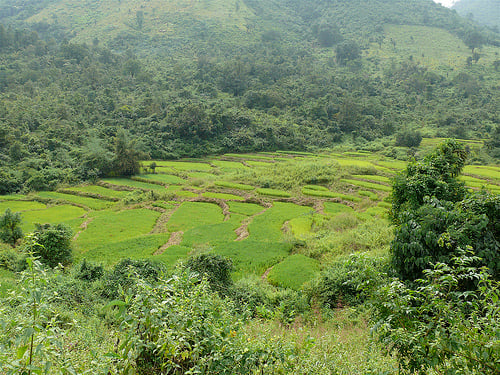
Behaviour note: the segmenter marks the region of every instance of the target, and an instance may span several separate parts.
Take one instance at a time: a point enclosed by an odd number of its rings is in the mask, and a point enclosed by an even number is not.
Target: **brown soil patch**
[[[289,223],[290,225],[290,221],[285,221],[282,226],[281,229],[282,233],[285,234],[290,233],[291,229]]]
[[[273,268],[275,266],[268,268],[261,277],[262,280],[267,281],[267,278],[269,274]]]
[[[159,255],[161,254],[167,249],[171,246],[175,245],[179,245],[182,241],[184,232],[183,231],[179,231],[177,232],[173,232],[170,237],[167,243],[160,247],[154,254],[155,255]]]
[[[314,207],[313,207],[316,213],[324,215],[325,214],[324,209],[324,202],[319,200],[315,202]]]
[[[270,207],[266,207],[265,209],[243,220],[240,226],[235,231],[236,235],[237,233],[237,239],[236,237],[235,241],[241,241],[245,239],[249,236],[248,227],[248,225],[252,222],[253,218],[266,212]]]
[[[94,219],[93,217],[84,221],[80,226],[81,230],[79,231],[74,235],[73,240],[77,240],[79,236],[83,231],[87,229],[88,224],[90,224]],[[86,218],[87,218],[87,214],[83,217]]]
[[[179,206],[176,206],[175,208],[170,211],[166,212],[165,212],[161,215],[159,217],[156,222],[154,227],[150,232],[149,234],[165,233],[167,231],[166,226],[166,225],[171,217],[177,210]]]

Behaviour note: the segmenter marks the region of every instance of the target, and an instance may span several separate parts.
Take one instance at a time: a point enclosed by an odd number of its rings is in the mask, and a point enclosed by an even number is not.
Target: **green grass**
[[[181,245],[189,247],[193,247],[201,245],[214,245],[218,243],[233,242],[237,237],[235,229],[239,227],[241,221],[235,220],[234,220],[221,223],[204,225],[194,227],[185,232],[182,240]],[[240,217],[240,219],[244,217]]]
[[[16,200],[22,200],[29,199],[28,196],[20,194],[12,194],[10,195],[0,195],[0,201],[4,201],[9,200],[7,201]]]
[[[46,205],[39,202],[31,201],[20,201],[15,200],[11,201],[0,201],[0,215],[8,208],[10,208],[12,212],[20,212],[33,210],[37,210],[46,208]]]
[[[202,195],[203,197],[220,199],[227,200],[243,200],[246,198],[236,195],[224,193],[210,192],[204,192],[206,193],[202,193]]]
[[[179,245],[173,245],[168,248],[161,254],[153,256],[151,259],[159,261],[167,265],[172,270],[174,266],[179,260],[187,258],[192,249],[188,247]]]
[[[2,298],[6,297],[9,292],[17,287],[16,277],[15,273],[5,269],[1,268],[0,269],[0,298]]]
[[[202,172],[190,172],[188,173],[187,174],[188,178],[192,180],[201,180],[205,181],[208,180],[208,181],[216,179],[217,177],[216,175],[212,173]]]
[[[358,178],[367,180],[380,182],[391,183],[391,179],[385,176],[375,175],[352,175],[353,178]]]
[[[313,279],[320,270],[319,262],[318,261],[301,254],[295,254],[286,258],[280,263],[274,266],[268,276],[268,281],[273,285],[284,288],[290,288],[295,290],[299,290],[303,284]]]
[[[309,215],[313,212],[312,208],[298,205],[291,203],[275,202],[273,206],[267,210],[261,215],[254,217],[252,222],[249,224],[248,229],[250,235],[249,238],[254,241],[269,242],[277,242],[283,239],[283,235],[281,229],[285,222],[294,218],[302,216]]]
[[[377,165],[378,164],[389,169],[395,170],[399,171],[405,169],[407,165],[407,163],[402,161],[394,160],[389,160],[391,161],[384,160],[386,161],[377,161]]]
[[[85,197],[80,196],[71,194],[67,194],[56,192],[41,192],[36,194],[42,198],[51,199],[72,203],[90,208],[90,209],[99,210],[111,207],[116,204],[114,202],[106,201],[93,198]]]
[[[196,162],[184,161],[155,161],[158,167],[167,167],[172,168],[178,171],[211,171],[213,168],[207,163]],[[145,164],[150,165],[150,161]]]
[[[180,197],[191,198],[197,197],[199,194],[191,191],[185,190],[177,190],[175,193],[176,195]]]
[[[486,166],[473,166],[469,165],[464,167],[463,172],[465,174],[475,175],[478,176],[493,180],[494,181],[500,181],[500,168],[498,167]]]
[[[294,237],[301,239],[308,235],[311,231],[312,226],[313,222],[313,215],[308,215],[306,216],[302,216],[294,218],[289,221],[289,226],[291,230]]]
[[[389,186],[370,182],[351,179],[340,179],[340,181],[349,184],[375,190],[387,192],[391,192],[393,187]]]
[[[223,222],[224,216],[220,207],[216,204],[200,202],[183,202],[177,210],[171,217],[167,225],[168,231],[173,232],[182,231],[186,231],[197,226],[214,224]]]
[[[302,188],[305,189],[309,190],[324,191],[329,191],[329,189],[327,187],[318,185],[306,185]]]
[[[74,220],[84,215],[87,212],[82,208],[70,205],[59,205],[40,210],[28,211],[22,213],[22,221],[23,219],[22,229],[25,233],[33,231],[35,228],[35,223],[43,224],[48,223],[52,224],[65,223],[74,228],[75,226]]]
[[[362,199],[358,197],[329,191],[321,191],[302,188],[302,194],[309,196],[327,198],[338,198],[344,200],[352,201],[354,202],[358,202],[362,201]]]
[[[324,211],[329,214],[336,214],[344,212],[354,212],[353,208],[349,206],[340,203],[332,202],[325,202],[324,205]]]
[[[213,183],[217,186],[240,190],[254,190],[255,188],[254,186],[250,186],[250,185],[236,183],[221,181],[216,181]]]
[[[359,195],[368,197],[369,198],[374,201],[377,201],[379,198],[377,194],[370,191],[359,190],[358,193]]]
[[[264,188],[259,188],[256,190],[258,194],[263,195],[286,198],[291,197],[291,194],[285,191],[276,189]]]
[[[219,160],[212,160],[211,162],[219,168],[225,171],[230,171],[236,169],[242,169],[249,168],[240,162],[231,161]]]
[[[66,188],[65,190],[99,195],[104,197],[121,199],[129,193],[126,191],[120,191],[111,189],[96,185],[86,185],[84,186]]]
[[[142,174],[137,176],[141,178],[142,179],[149,180],[158,182],[163,183],[168,185],[173,184],[182,184],[186,183],[186,180],[174,175],[164,174]]]
[[[261,161],[255,161],[249,160],[245,162],[252,167],[268,167],[273,163]],[[268,159],[272,160],[271,158]]]
[[[130,209],[121,211],[101,211],[92,213],[89,217],[94,219],[88,225],[86,230],[81,233],[76,241],[78,252],[82,254],[92,249],[110,244],[110,243],[119,242],[147,234],[152,230],[160,213],[155,211],[144,209]]]
[[[250,203],[232,202],[228,202],[230,212],[244,215],[249,216],[256,214],[264,210],[264,207],[261,206],[256,204]]]
[[[84,253],[81,257],[90,260],[103,263],[108,266],[113,265],[122,259],[126,258],[137,259],[151,258],[154,252],[160,248],[164,244],[168,241],[169,234],[163,233],[164,234],[145,235],[116,242],[102,244]]]
[[[106,178],[101,180],[101,181],[114,185],[121,186],[125,186],[136,189],[153,190],[164,191],[165,189],[162,185],[152,184],[144,182],[123,178]]]
[[[287,243],[279,242],[264,242],[247,239],[246,240],[228,243],[217,244],[213,250],[215,253],[232,259],[235,276],[236,279],[241,277],[249,273],[260,275],[268,268],[279,262],[286,257],[291,249],[292,245]]]

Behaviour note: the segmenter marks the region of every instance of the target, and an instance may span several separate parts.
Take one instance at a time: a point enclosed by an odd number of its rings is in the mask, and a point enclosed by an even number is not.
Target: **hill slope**
[[[90,0],[75,3],[65,0],[32,1],[28,0],[0,1],[0,95],[0,157],[1,191],[48,188],[61,181],[71,182],[112,173],[115,136],[123,128],[135,142],[135,148],[154,158],[167,158],[237,151],[289,149],[299,150],[324,148],[343,142],[347,147],[379,150],[385,148],[387,153],[405,155],[405,151],[394,148],[394,135],[420,130],[425,136],[489,139],[493,148],[500,146],[499,50],[494,34],[485,34],[454,12],[427,0],[412,1],[358,0],[349,1],[247,0],[182,1]],[[491,162],[485,153],[475,156]]]
[[[496,29],[498,33],[500,26],[500,0],[461,0],[454,4],[453,8],[461,15],[465,17],[472,15],[472,18],[479,23]]]

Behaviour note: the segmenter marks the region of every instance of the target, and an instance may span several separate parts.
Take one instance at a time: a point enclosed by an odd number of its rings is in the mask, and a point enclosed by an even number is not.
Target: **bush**
[[[40,257],[41,262],[51,267],[55,267],[59,264],[66,265],[70,263],[72,259],[72,251],[71,247],[72,231],[70,227],[64,224],[58,224],[54,225],[48,224],[36,224],[36,228],[33,234],[32,241],[33,242],[27,243],[28,251],[33,252],[34,255]]]
[[[13,246],[15,246],[17,240],[23,237],[23,234],[20,226],[22,222],[21,215],[20,213],[12,213],[10,209],[11,208],[7,208],[4,215],[0,216],[0,240]]]
[[[15,250],[5,245],[5,249],[1,244],[0,246],[0,268],[4,268],[11,271],[16,272],[23,271],[26,267],[26,255]]]
[[[255,374],[267,368],[279,368],[285,359],[285,350],[271,345],[262,346],[246,340],[241,330],[244,321],[234,315],[232,305],[211,291],[207,281],[185,272],[167,279],[160,279],[158,283],[151,284],[139,279],[135,281],[137,289],[125,299],[128,303],[116,301],[109,305],[120,307],[123,315],[121,326],[124,331],[124,339],[118,351],[120,358],[119,365],[124,373],[130,370],[143,374],[211,373],[216,374]]]
[[[411,147],[415,148],[419,146],[422,140],[422,136],[420,132],[418,131],[407,130],[399,132],[396,135],[395,145],[401,147]]]
[[[164,266],[159,263],[154,262],[148,259],[142,260],[124,259],[117,263],[114,267],[106,276],[103,281],[103,287],[101,294],[103,297],[112,299],[114,298],[118,298],[120,289],[127,290],[133,286],[135,278],[139,277],[147,281],[152,282],[157,281],[165,271]]]
[[[202,276],[206,277],[212,289],[219,292],[223,295],[227,294],[228,290],[232,285],[231,273],[233,269],[232,262],[229,258],[214,254],[208,254],[206,253],[193,256],[188,259],[185,265],[186,268],[198,273]]]
[[[388,265],[387,259],[383,258],[371,258],[365,255],[351,255],[346,259],[335,262],[329,268],[322,272],[320,276],[305,287],[306,293],[317,300],[323,305],[331,308],[342,307],[345,305],[356,305],[365,302],[379,286],[383,285],[387,281]]]
[[[462,251],[458,256],[453,258],[450,264],[439,263],[424,272],[424,279],[417,280],[415,288],[410,288],[397,279],[383,288],[375,301],[376,322],[375,330],[380,340],[389,352],[396,352],[403,374],[426,374],[430,373],[455,374],[498,374],[500,370],[500,340],[500,311],[498,303],[500,297],[499,284],[491,279],[485,270],[474,267],[479,259]],[[463,291],[462,285],[473,282],[479,287],[473,291]]]
[[[104,272],[102,265],[97,265],[87,262],[85,258],[76,269],[75,275],[74,277],[81,280],[90,281],[94,281],[101,278],[103,276]]]

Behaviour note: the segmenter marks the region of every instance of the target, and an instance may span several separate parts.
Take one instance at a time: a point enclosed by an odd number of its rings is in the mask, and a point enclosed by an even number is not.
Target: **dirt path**
[[[161,254],[167,249],[171,246],[175,245],[179,245],[182,241],[184,232],[183,231],[179,231],[177,232],[173,232],[170,237],[167,243],[166,243],[159,248],[154,254],[155,255],[159,255]]]
[[[268,268],[261,277],[262,280],[267,281],[267,278],[269,274],[272,270],[274,266],[273,266],[269,268]]]
[[[154,227],[153,228],[149,233],[150,234],[154,234],[163,233],[167,232],[166,225],[171,217],[177,210],[180,206],[176,206],[175,208],[171,210],[160,215],[156,222]]]
[[[324,209],[324,202],[322,201],[317,201],[316,203],[315,201],[314,207],[313,207],[316,213],[324,215],[325,214]]]
[[[284,222],[281,228],[281,232],[284,234],[290,233],[291,231],[290,224],[289,226],[290,222],[289,220]]]
[[[270,207],[266,207],[265,209],[243,220],[240,226],[235,231],[236,235],[237,233],[237,239],[236,237],[235,241],[241,241],[245,239],[249,236],[248,226],[252,221],[254,217],[264,214],[269,208]]]
[[[89,224],[95,219],[92,217],[87,219],[87,215],[88,217],[87,213],[84,217],[86,219],[80,226],[81,230],[76,233],[73,238],[73,240],[77,240],[79,236],[83,231],[87,229],[88,224]]]

